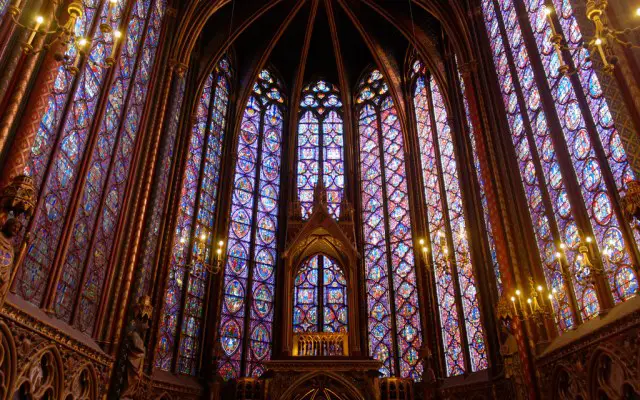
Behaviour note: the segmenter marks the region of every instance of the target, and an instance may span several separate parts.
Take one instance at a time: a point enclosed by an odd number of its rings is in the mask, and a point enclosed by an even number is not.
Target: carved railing
[[[323,332],[319,333],[311,332],[306,333],[295,333],[293,337],[293,355],[296,356],[346,356],[349,354],[348,349],[348,334],[345,332],[335,333]]]

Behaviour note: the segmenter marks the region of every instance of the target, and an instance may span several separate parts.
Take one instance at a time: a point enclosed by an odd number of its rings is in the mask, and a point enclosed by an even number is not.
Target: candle
[[[528,303],[531,313],[533,313],[532,299],[530,297],[529,299],[528,297],[527,302]]]
[[[595,39],[594,43],[600,55],[605,67],[606,67],[610,64],[609,63],[604,52],[603,45],[603,40],[599,37]]]
[[[544,13],[552,31],[553,35],[556,35],[557,33],[551,16],[552,12],[552,10],[550,6],[545,6],[543,10],[544,10]]]
[[[515,312],[517,313],[517,308],[515,302],[516,298],[512,296],[510,299],[511,300],[514,311]]]
[[[112,48],[110,56],[106,59],[106,62],[109,67],[113,66],[115,62],[115,58],[116,52],[119,46],[118,45],[119,39],[121,38],[122,34],[119,30],[115,30],[114,32],[113,30],[113,37]],[[206,238],[206,234],[204,234],[205,236],[205,240]]]
[[[80,62],[81,56],[84,48],[87,44],[87,40],[84,38],[79,38],[77,41],[76,46],[78,51],[76,53],[72,65],[69,69],[70,72],[75,75],[78,71],[78,66]],[[186,240],[184,237],[181,237],[180,242],[184,244]]]
[[[27,46],[31,46],[37,32],[44,21],[44,19],[42,16],[38,15],[35,19],[35,26],[30,35],[26,43]]]
[[[107,19],[106,18],[107,24],[110,24],[112,18],[113,12],[114,9],[117,3],[117,0],[109,0],[108,4],[108,8]]]

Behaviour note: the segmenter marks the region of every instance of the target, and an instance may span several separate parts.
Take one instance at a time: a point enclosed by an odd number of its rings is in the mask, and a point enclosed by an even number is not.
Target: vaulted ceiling
[[[180,32],[174,39],[174,59],[188,65],[193,55],[199,62],[198,71],[203,77],[210,71],[222,54],[232,48],[241,89],[249,86],[259,70],[269,64],[280,74],[288,93],[293,93],[311,79],[321,77],[337,84],[344,91],[353,90],[365,67],[372,65],[380,69],[388,78],[390,84],[399,93],[407,50],[411,47],[416,49],[421,57],[445,86],[442,70],[442,37],[449,37],[456,52],[463,60],[471,59],[467,52],[466,1],[448,0],[214,0],[180,5],[178,20]]]

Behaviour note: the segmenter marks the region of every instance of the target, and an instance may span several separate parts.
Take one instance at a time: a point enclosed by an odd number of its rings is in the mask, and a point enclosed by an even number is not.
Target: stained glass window
[[[567,76],[559,71],[561,61],[550,40],[553,32],[542,0],[482,0],[482,8],[514,145],[535,234],[539,244],[541,260],[547,283],[555,292],[553,302],[559,329],[563,331],[597,315],[601,305],[593,281],[600,279],[583,261],[583,256],[578,252],[580,245],[586,243],[592,253],[592,261],[603,268],[615,302],[620,302],[636,293],[638,286],[637,277],[630,266],[634,261],[638,240],[637,233],[622,225],[621,209],[613,193],[622,189],[633,176],[598,78],[588,57],[588,51],[581,46],[583,40],[569,1],[554,0],[555,12],[551,17],[569,44],[570,62],[577,68],[577,74]],[[542,93],[554,101],[546,115],[541,103]],[[530,57],[541,62],[542,71],[534,71]],[[603,177],[610,172],[616,185],[609,185]],[[560,164],[557,153],[568,159],[569,164]],[[527,19],[519,19],[518,7],[522,9]],[[524,45],[528,35],[532,46]],[[604,149],[604,158],[595,150]],[[564,281],[563,272],[570,280]],[[576,307],[571,306],[574,297]],[[594,240],[590,245],[587,238]]]
[[[331,259],[322,255],[316,255],[303,262],[294,279],[293,332],[346,332],[348,327],[347,290],[346,279],[340,266]]]
[[[185,92],[186,79],[183,75],[175,80],[172,91],[173,95],[168,111],[169,120],[166,133],[162,138],[161,148],[156,168],[156,181],[154,185],[152,202],[149,208],[151,214],[144,235],[146,242],[144,248],[141,269],[138,273],[136,292],[137,298],[149,292],[151,281],[151,272],[156,261],[156,255],[159,245],[161,225],[163,216],[169,183],[169,177],[175,155],[176,138],[178,133],[180,114]]]
[[[332,85],[324,81],[320,80],[312,84],[307,85],[303,90],[300,106],[300,118],[298,128],[298,198],[301,204],[303,218],[308,217],[311,212],[314,188],[320,178],[327,190],[327,206],[331,215],[338,217],[340,212],[340,204],[344,187],[343,137],[342,108],[339,91]]]
[[[460,68],[456,58],[456,64],[458,67],[458,80],[462,96],[465,114],[465,122],[470,135],[470,141],[474,166],[479,187],[479,194],[481,203],[485,234],[488,242],[491,260],[497,287],[499,294],[502,294],[502,280],[500,268],[497,257],[496,240],[491,220],[490,219],[486,190],[486,179],[484,173],[486,172],[481,165],[478,153],[478,143],[481,139],[478,134],[472,122],[469,100],[466,94],[467,88],[460,70]],[[415,61],[419,64],[421,62]]]
[[[392,375],[417,379],[421,376],[422,366],[418,360],[418,351],[422,342],[414,255],[412,240],[408,187],[406,172],[404,139],[395,106],[383,77],[379,70],[373,70],[359,85],[357,102],[359,111],[359,145],[360,153],[363,218],[365,282],[367,297],[369,344],[370,355],[384,364],[381,371],[386,377]]]
[[[223,58],[206,80],[197,108],[196,120],[192,128],[183,179],[176,226],[174,233],[172,253],[169,267],[168,282],[159,334],[159,341],[157,349],[156,367],[166,370],[170,370],[174,361],[174,353],[177,348],[176,372],[194,375],[197,371],[198,359],[204,315],[204,305],[208,274],[201,262],[195,260],[202,250],[202,241],[205,248],[210,248],[214,239],[212,230],[215,225],[218,185],[222,154],[222,146],[225,130],[230,91],[230,72],[228,59]],[[205,250],[204,261],[211,262],[211,252]]]
[[[48,280],[54,279],[55,299],[52,310],[57,317],[87,333],[92,334],[103,292],[103,285],[107,277],[111,255],[140,126],[166,6],[164,0],[133,0],[130,7],[123,1],[118,1],[110,14],[106,3],[101,9],[93,2],[84,2],[84,13],[75,25],[76,35],[93,37],[87,59],[76,76],[70,74],[63,66],[57,72],[55,84],[37,134],[25,172],[33,177],[40,194],[41,200],[28,230],[38,238],[28,250],[25,260],[17,275],[15,289],[18,295],[40,306]],[[101,67],[114,46],[113,33],[103,33],[98,26],[104,22],[114,29],[125,27],[123,43],[119,46],[111,82],[106,78],[108,69]],[[97,113],[97,104],[103,95],[106,99],[106,109]],[[72,46],[67,53],[72,58],[76,55],[77,49]],[[69,91],[76,80],[76,92]]]
[[[472,372],[488,368],[483,327],[481,323],[477,292],[463,205],[453,138],[447,112],[442,94],[434,78],[427,73],[420,62],[413,67],[417,71],[414,90],[414,104],[423,177],[429,235],[431,262],[435,276],[437,301],[438,305],[446,367],[448,376],[458,375],[466,372],[465,361],[468,358]],[[462,346],[464,342],[468,343],[467,349]]]
[[[257,377],[264,372],[263,361],[269,360],[271,353],[272,331],[275,279],[275,267],[277,256],[278,205],[279,201],[284,98],[279,81],[267,70],[263,70],[254,84],[252,93],[245,108],[241,123],[237,151],[226,264],[224,271],[223,294],[220,328],[220,341],[223,354],[218,367],[222,378],[231,379],[242,376]]]

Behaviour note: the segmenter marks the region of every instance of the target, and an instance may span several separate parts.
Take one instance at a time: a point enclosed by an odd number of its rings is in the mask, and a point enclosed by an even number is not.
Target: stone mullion
[[[550,84],[547,80],[544,67],[529,21],[527,10],[522,0],[512,0],[518,18],[524,45],[528,52],[538,90],[540,94],[542,109],[545,114],[554,149],[557,154],[557,161],[560,167],[563,182],[566,186],[566,190],[574,219],[581,234],[581,240],[585,239],[582,235],[594,236],[590,220],[582,195],[569,150],[563,134],[563,129],[556,111],[554,98],[552,97]],[[596,277],[595,286],[601,310],[613,307],[613,298],[607,282],[601,277]],[[576,318],[579,322],[582,317],[576,302]],[[566,283],[573,288],[573,281],[569,275]],[[601,259],[592,260],[597,266],[602,264]],[[571,290],[572,297],[575,297],[575,291]],[[564,243],[564,239],[559,242]]]
[[[114,142],[111,157],[99,200],[94,227],[90,237],[89,249],[94,249],[100,220],[105,204],[107,191],[114,168],[115,162],[118,155],[118,150],[122,136],[126,134],[124,130],[125,121],[132,94],[135,89],[135,81],[137,77],[142,50],[145,44],[147,29],[152,13],[148,12],[143,27],[130,79],[129,89],[125,96],[120,115],[120,120],[116,132],[116,138]],[[118,64],[114,64],[109,78],[105,83],[104,89],[106,93],[103,108],[94,116],[95,130],[95,141],[92,146],[87,146],[87,163],[81,170],[81,174],[76,185],[79,189],[77,203],[69,210],[69,236],[63,238],[60,244],[61,250],[61,266],[64,267],[64,261],[69,244],[69,238],[74,227],[73,223],[83,193],[84,193],[87,174],[100,130],[103,117],[107,107],[115,73]],[[77,312],[83,289],[82,290],[92,255],[90,253],[86,260],[71,315],[71,325],[76,324]],[[110,289],[110,285],[104,284],[98,313],[94,327],[97,328],[102,311],[101,303],[104,296]],[[118,63],[126,41],[124,39],[118,59],[114,62]],[[149,11],[153,9],[154,1],[150,1]],[[132,152],[131,157],[132,164],[136,152]],[[118,221],[122,219],[124,212],[121,212]],[[134,6],[132,1],[129,18]],[[107,282],[110,274],[106,273],[105,278]],[[122,19],[127,26],[130,21]],[[122,37],[126,37],[126,30]],[[128,171],[130,177],[132,171]],[[114,247],[117,242],[114,239]],[[119,228],[123,226],[118,223]],[[113,270],[111,265],[109,271]]]
[[[640,263],[640,255],[633,234],[632,229],[628,223],[621,205],[620,198],[614,176],[610,168],[604,146],[601,140],[590,108],[581,83],[577,76],[574,74],[569,77],[573,87],[581,110],[588,111],[583,113],[587,129],[590,135],[591,141],[602,171],[603,178],[609,193],[611,204],[615,214],[620,222],[620,229],[623,235],[625,245],[633,262],[632,267],[638,276],[638,270]],[[575,64],[570,52],[565,50],[564,53],[565,59],[572,70],[576,70]],[[553,15],[551,23],[558,26],[557,15]],[[602,257],[596,246],[597,258],[601,261]],[[558,30],[559,34],[563,30]]]
[[[466,222],[469,247],[471,258],[470,262],[477,291],[477,301],[480,312],[480,320],[485,339],[489,345],[485,355],[488,365],[496,365],[495,353],[490,350],[499,348],[495,331],[489,328],[495,320],[494,307],[497,292],[494,272],[487,235],[488,230],[485,226],[483,207],[480,198],[479,183],[475,174],[471,173],[475,168],[469,140],[473,140],[467,121],[463,96],[461,92],[457,65],[451,52],[446,60],[447,81],[451,83],[448,86],[449,103],[452,108],[449,115],[453,115],[452,124],[456,128],[451,130],[461,187],[466,186],[472,190],[460,190],[463,203],[464,215]]]
[[[111,396],[119,398],[125,371],[121,366],[126,360],[118,355],[128,351],[121,339],[133,317],[133,308],[139,298],[150,293],[138,293],[138,287],[143,279],[144,268],[134,269],[135,261],[141,249],[140,239],[145,229],[144,221],[150,213],[145,211],[148,199],[152,196],[151,181],[156,176],[155,159],[161,139],[157,128],[162,126],[168,101],[168,96],[173,87],[178,88],[178,84],[172,86],[175,64],[167,62],[169,43],[162,40],[172,31],[175,14],[174,9],[167,7],[161,30],[152,74],[148,83],[148,91],[140,126],[140,136],[136,142],[136,149],[141,155],[132,159],[132,163],[126,197],[134,199],[122,213],[120,225],[131,227],[122,229],[122,234],[127,236],[121,242],[129,245],[119,253],[115,244],[109,264],[122,263],[124,286],[121,290],[104,291],[102,296],[105,307],[101,306],[102,317],[98,317],[95,332],[99,340],[108,343],[106,351],[117,359],[110,386]],[[148,330],[145,336],[147,355],[151,353],[148,340],[152,333]],[[157,307],[148,321],[151,325],[158,314]],[[111,299],[110,313],[106,315],[106,306],[110,305],[103,299]],[[153,116],[157,117],[157,127],[153,121]],[[140,367],[147,371],[148,364]],[[150,142],[148,147],[141,145]],[[110,292],[117,294],[111,297]],[[149,273],[153,274],[153,267]],[[180,77],[174,81],[179,82]],[[115,243],[119,241],[116,236]]]
[[[58,126],[56,126],[53,135],[54,137],[40,187],[36,187],[37,199],[33,214],[29,218],[23,235],[21,239],[23,243],[27,243],[35,222],[40,214],[40,207],[44,199],[42,195],[47,185],[47,179],[56,158],[60,150],[61,133],[64,127],[71,103],[71,99],[75,94],[79,84],[80,78],[87,64],[91,50],[89,50],[86,56],[81,58],[78,68],[78,72],[73,76],[66,95],[65,103]],[[36,138],[43,115],[48,105],[49,94],[52,86],[47,86],[48,92],[40,93],[41,97],[36,105],[42,105],[41,109],[31,109],[29,123],[19,130],[14,139],[20,154],[16,154],[20,159],[10,163],[12,171],[18,168],[24,170],[31,155],[31,148]],[[51,293],[56,291],[51,286],[53,282],[58,280],[54,276],[55,272],[52,266],[39,306],[46,309],[45,305],[52,302]],[[102,0],[90,25],[87,37],[92,37],[100,22],[102,6],[106,0]],[[15,265],[13,269],[18,270],[23,268],[25,256],[19,265]],[[58,72],[54,69],[51,79],[51,85],[53,85]],[[20,170],[16,175],[22,174]]]
[[[234,179],[220,179],[216,199],[216,207],[215,224],[213,231],[217,240],[226,240],[220,258],[221,268],[219,274],[210,275],[205,302],[206,307],[205,320],[203,324],[203,355],[200,359],[200,365],[202,374],[209,384],[208,388],[211,390],[211,384],[215,377],[217,366],[219,335],[219,327],[221,320],[221,313],[225,272],[227,257],[228,238],[223,239],[228,232],[230,209],[231,204],[227,200],[233,194],[234,186]],[[226,126],[224,137],[221,145],[222,149],[220,163],[220,177],[234,177],[235,158],[234,133],[237,124],[233,116],[236,85],[229,83],[228,104],[225,116]],[[212,361],[205,363],[206,358]],[[204,349],[209,349],[206,353]],[[232,74],[231,79],[235,78]]]
[[[194,242],[200,239],[196,235],[198,224],[198,216],[201,206],[202,185],[204,178],[207,161],[207,150],[209,142],[211,139],[211,121],[212,115],[211,111],[214,106],[216,90],[217,74],[214,74],[209,95],[209,106],[207,110],[207,118],[205,128],[203,135],[198,181],[196,188],[197,192],[194,204],[194,213],[192,217],[191,227],[191,231],[185,247],[188,250],[184,268],[184,272],[182,280],[183,284],[181,302],[181,306],[178,313],[176,336],[176,344],[172,361],[172,370],[176,373],[181,373],[178,369],[179,350],[183,337],[182,329],[184,324],[185,312],[189,296],[188,292],[192,274],[195,267],[194,258]],[[203,82],[208,79],[209,74],[205,74]],[[199,96],[204,95],[204,89]]]
[[[483,67],[481,70],[471,70],[472,84],[466,86],[469,99],[472,121],[480,128],[478,144],[484,145],[478,147],[478,154],[481,162],[485,161],[488,168],[484,171],[494,178],[486,182],[487,188],[493,183],[496,197],[487,196],[493,227],[502,227],[504,242],[496,241],[499,264],[503,280],[503,293],[513,292],[518,284],[529,271],[539,268],[541,262],[537,251],[529,252],[526,243],[536,243],[521,180],[519,174],[510,174],[505,171],[519,171],[510,134],[509,126],[491,53],[491,48],[485,28],[484,14],[479,1],[475,1],[472,23],[481,34],[476,37],[475,52]],[[511,318],[511,324],[518,347],[518,356],[522,362],[523,379],[529,388],[528,397],[532,399],[537,398],[536,377],[534,372],[533,349],[534,343],[525,323],[516,318]],[[514,202],[507,202],[507,194],[511,191],[518,193]],[[514,81],[514,86],[519,94],[519,85]],[[523,250],[526,255],[523,261],[520,256]],[[522,117],[528,121],[526,110]]]
[[[134,213],[142,203],[145,207],[149,194],[149,189],[138,184],[144,182],[144,172],[148,172],[149,179],[153,179],[153,166],[141,172],[139,166],[147,162],[148,156],[154,157],[157,150],[155,139],[155,132],[151,117],[157,113],[163,113],[165,105],[160,102],[160,96],[163,96],[162,75],[168,71],[173,71],[175,65],[166,63],[167,55],[167,48],[164,44],[167,33],[173,29],[175,10],[165,5],[165,12],[160,31],[153,65],[150,77],[147,83],[147,92],[140,119],[134,150],[122,200],[123,209],[118,218],[118,224],[108,262],[109,273],[106,288],[102,294],[99,306],[99,314],[94,331],[96,336],[104,332],[105,321],[110,328],[112,321],[117,321],[113,336],[119,340],[122,326],[125,321],[124,317],[114,317],[118,312],[123,313],[128,310],[124,307],[117,307],[121,304],[128,305],[131,291],[137,289],[132,283],[135,273],[133,266],[118,268],[119,262],[129,265],[127,258],[131,254],[135,259],[140,249],[140,238],[144,229],[143,223],[145,216],[144,209],[138,214]],[[151,141],[151,146],[143,147],[142,143],[147,143],[149,137]],[[114,301],[110,301],[112,292],[117,295]],[[118,276],[114,277],[116,271],[120,272]],[[160,107],[155,108],[156,104]]]
[[[462,351],[464,358],[464,363],[465,373],[469,373],[471,369],[469,346],[466,329],[466,322],[463,308],[461,302],[461,294],[458,273],[457,261],[455,256],[457,250],[453,238],[453,228],[451,225],[447,192],[444,181],[444,171],[443,167],[439,141],[439,134],[436,122],[432,92],[429,74],[425,75],[425,86],[429,107],[429,117],[431,121],[432,132],[431,133],[435,156],[435,162],[438,173],[438,183],[441,199],[442,212],[444,233],[446,238],[446,248],[450,251],[444,255],[445,268],[449,270],[454,288],[455,297],[456,311],[458,318],[458,330],[460,335]],[[446,122],[450,124],[450,119]]]
[[[553,210],[551,196],[545,183],[545,177],[535,141],[535,136],[532,130],[533,123],[530,119],[527,105],[524,99],[524,91],[518,78],[515,61],[510,46],[506,46],[506,55],[513,80],[513,86],[517,95],[520,112],[523,118],[525,135],[530,149],[532,149],[531,158],[534,165],[539,187],[547,218],[552,232],[552,236],[555,244],[562,242],[562,237]],[[569,268],[564,256],[560,262],[562,273],[569,300],[569,304],[572,309],[574,320],[578,325],[581,321],[581,316],[577,305]],[[527,274],[536,280],[546,282],[543,270],[544,266],[542,260],[539,260],[541,268],[533,268],[529,271],[520,271],[524,274],[516,277],[516,285],[526,285]],[[508,37],[500,9],[500,5],[494,0],[496,15],[500,28],[503,40],[507,41]],[[538,343],[539,339],[535,326],[525,323],[530,328],[531,340]],[[553,129],[561,129],[556,117],[554,126],[553,122],[549,123]],[[550,119],[549,110],[545,109],[539,112],[544,112],[546,117]],[[529,205],[525,200],[524,209],[528,211]],[[534,243],[538,242],[534,234]],[[517,150],[512,146],[513,152]]]
[[[407,172],[414,172],[409,187],[414,193],[410,208],[415,218],[411,222],[419,229],[412,229],[415,244],[417,232],[424,232],[424,237],[418,238],[424,240],[426,249],[433,249],[429,232],[429,225],[427,212],[425,208],[426,202],[424,195],[425,182],[423,182],[420,146],[418,136],[416,114],[414,101],[415,79],[409,82],[406,100],[408,116],[407,148],[411,150],[406,152],[407,164]],[[414,252],[418,261],[416,265],[416,272],[418,280],[419,302],[423,336],[422,348],[429,350],[432,355],[442,352],[443,346],[440,327],[441,327],[440,315],[436,306],[437,300],[435,296],[436,288],[431,255],[423,252],[420,247]],[[445,376],[446,369],[443,362],[444,357],[437,357],[436,376]],[[428,317],[434,315],[433,320]],[[423,256],[416,256],[421,253]]]
[[[249,255],[247,262],[248,269],[245,298],[245,311],[243,324],[242,353],[242,357],[240,361],[240,377],[248,376],[248,362],[247,364],[250,338],[250,333],[251,307],[253,300],[252,286],[253,280],[253,273],[256,265],[255,256],[255,252],[257,229],[257,223],[256,219],[258,212],[258,202],[260,182],[260,174],[263,155],[264,129],[266,114],[269,104],[262,104],[262,109],[260,112],[260,117],[257,142],[256,147],[257,151],[256,164],[255,162],[256,169],[254,179],[252,214],[252,224],[250,232]]]
[[[187,76],[183,108],[184,116],[182,117],[176,140],[176,149],[173,164],[173,168],[166,208],[167,212],[165,217],[168,221],[161,242],[161,248],[156,265],[158,272],[156,281],[151,284],[157,289],[153,292],[152,299],[153,304],[163,304],[162,299],[166,292],[168,287],[173,244],[176,236],[175,229],[177,222],[181,192],[191,136],[191,129],[195,122],[197,108],[199,100],[197,73],[193,72]],[[151,328],[152,336],[150,342],[152,348],[149,359],[150,368],[154,368],[156,351],[154,351],[158,344],[158,335],[164,313],[164,309],[160,307]],[[158,127],[159,134],[162,127]]]
[[[393,350],[394,368],[390,373],[395,376],[400,376],[399,362],[400,358],[397,336],[398,335],[396,315],[395,292],[393,281],[393,276],[391,250],[391,245],[389,241],[389,227],[388,198],[387,189],[386,166],[384,155],[384,136],[382,131],[381,106],[374,105],[375,115],[377,128],[378,144],[379,142],[378,151],[379,149],[378,157],[380,164],[382,186],[380,189],[382,193],[382,203],[384,224],[386,235],[384,239],[386,267],[389,299],[391,325],[392,327],[391,339]]]
[[[83,194],[87,174],[99,134],[102,118],[106,109],[115,72],[118,67],[122,51],[127,42],[127,34],[126,29],[122,36],[121,44],[112,43],[112,47],[119,46],[113,65],[106,71],[100,88],[100,92],[91,121],[90,128],[87,134],[86,144],[80,162],[76,171],[74,185],[71,191],[71,197],[63,218],[64,227],[61,232],[58,245],[51,268],[48,284],[43,297],[43,306],[45,310],[51,311],[55,301],[58,285],[64,266],[64,260],[73,228],[74,217]],[[119,25],[127,26],[136,0],[129,0],[121,15]],[[66,114],[66,118],[61,119],[58,131],[58,137],[60,137],[64,129],[67,119],[74,117]],[[80,287],[84,281],[87,273],[86,262],[81,273]],[[79,82],[87,70],[81,67],[75,82]],[[57,145],[50,160],[50,167],[55,162]],[[89,62],[91,49],[86,54],[85,67]],[[47,186],[47,173],[43,181],[41,190]],[[101,13],[97,13],[96,20],[101,21]],[[75,312],[72,311],[71,321],[75,320]],[[75,91],[70,93],[69,100],[75,95]],[[77,297],[73,307],[75,309],[78,298]],[[78,287],[78,296],[82,288]],[[93,237],[90,242],[93,244]]]

